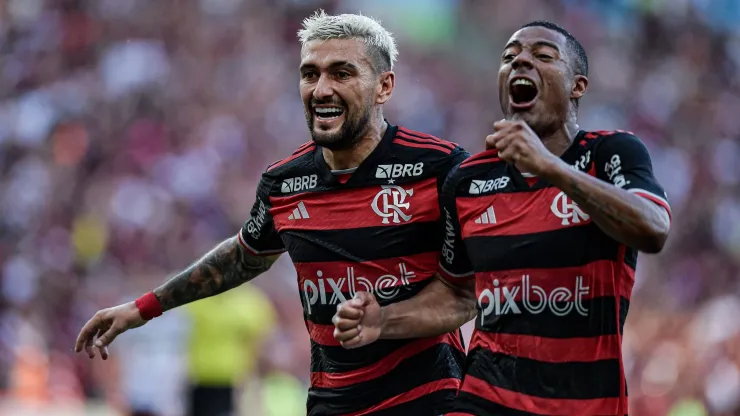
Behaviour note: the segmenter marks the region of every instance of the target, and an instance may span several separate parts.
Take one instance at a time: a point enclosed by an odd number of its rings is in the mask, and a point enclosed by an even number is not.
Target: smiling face
[[[576,75],[571,64],[572,57],[565,35],[544,27],[535,26],[521,29],[511,37],[504,50],[499,71],[499,97],[502,110],[507,119],[519,119],[525,121],[537,134],[542,135],[555,130],[565,122],[575,105],[575,101],[584,94],[587,86],[587,78],[582,75]]]
[[[310,132],[315,143],[331,150],[342,150],[351,148],[360,141],[367,131],[376,106],[386,101],[390,96],[389,91],[384,91],[383,80],[388,74],[376,74],[365,43],[356,39],[331,39],[327,40],[314,40],[306,43],[302,49],[302,60],[300,66],[300,91]]]

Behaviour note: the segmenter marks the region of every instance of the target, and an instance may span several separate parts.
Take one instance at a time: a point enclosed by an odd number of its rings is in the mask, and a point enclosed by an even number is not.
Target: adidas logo
[[[485,212],[474,221],[477,224],[495,224],[496,222],[496,218],[494,210],[492,206],[489,206]]]
[[[294,209],[292,214],[289,215],[288,219],[291,220],[306,219],[310,218],[309,214],[305,207],[303,201],[299,202],[297,208]]]

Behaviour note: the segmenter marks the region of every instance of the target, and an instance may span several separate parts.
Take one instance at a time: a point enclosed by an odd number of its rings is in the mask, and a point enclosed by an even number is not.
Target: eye
[[[547,54],[538,54],[537,57],[538,59],[545,60],[549,60],[553,59],[553,57]]]
[[[515,57],[515,55],[510,53],[505,55],[504,54],[503,61],[507,62],[513,60]]]
[[[301,76],[303,80],[309,81],[313,79],[316,75],[317,74],[313,71],[304,71]]]
[[[336,74],[337,78],[344,80],[350,78],[351,76],[351,74],[349,72],[345,71],[338,71]]]

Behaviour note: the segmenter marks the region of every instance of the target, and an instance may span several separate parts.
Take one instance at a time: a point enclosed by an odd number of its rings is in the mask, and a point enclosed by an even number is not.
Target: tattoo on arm
[[[632,218],[624,213],[620,213],[618,209],[606,201],[602,202],[598,198],[594,198],[591,194],[583,191],[575,178],[571,178],[570,183],[570,188],[568,193],[576,202],[587,210],[590,215],[609,222],[613,227],[634,226],[636,222],[634,218]]]
[[[241,247],[236,237],[232,237],[220,244],[184,271],[174,277],[158,288],[153,291],[165,311],[194,301],[222,293],[251,280],[260,274],[268,270],[276,259],[276,256],[266,257],[249,254]]]

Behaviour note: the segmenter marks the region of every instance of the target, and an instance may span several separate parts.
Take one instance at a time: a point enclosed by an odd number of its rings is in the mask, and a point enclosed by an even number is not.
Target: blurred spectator
[[[0,414],[108,414],[153,406],[152,396],[169,396],[150,411],[173,415],[185,409],[186,338],[196,336],[195,345],[221,340],[200,335],[197,310],[186,310],[120,338],[112,348],[112,361],[94,363],[70,352],[78,330],[94,311],[153,287],[235,231],[247,217],[259,175],[268,163],[285,156],[309,137],[297,89],[298,43],[295,36],[300,20],[321,6],[330,12],[359,11],[380,17],[398,37],[401,59],[397,69],[397,88],[385,114],[390,120],[461,143],[472,152],[480,151],[492,122],[500,118],[495,80],[500,51],[509,35],[523,23],[542,18],[562,23],[580,39],[590,56],[590,87],[580,111],[582,129],[629,129],[642,138],[652,153],[656,174],[667,189],[675,217],[667,248],[658,256],[642,255],[624,337],[632,415],[737,415],[740,409],[740,193],[740,2],[734,0],[423,0],[187,0],[9,0],[0,2],[0,330]],[[279,413],[301,399],[294,382],[307,383],[308,343],[292,268],[278,265],[254,282],[276,306],[276,323],[271,326],[269,308],[258,308],[242,322],[232,321],[247,304],[213,311],[223,325],[244,325],[244,331],[275,329],[264,349],[279,359],[255,374],[255,396],[267,401],[262,414]],[[224,340],[234,371],[249,371],[258,347]],[[136,383],[139,367],[148,368],[152,378]]]
[[[268,298],[257,288],[250,285],[244,285],[218,296],[204,299],[184,306],[192,320],[193,327],[189,338],[188,364],[190,387],[188,393],[188,416],[229,416],[235,414],[240,386],[244,385],[257,367],[264,342],[272,333],[276,325],[275,312]],[[262,414],[251,403],[248,414]]]

